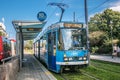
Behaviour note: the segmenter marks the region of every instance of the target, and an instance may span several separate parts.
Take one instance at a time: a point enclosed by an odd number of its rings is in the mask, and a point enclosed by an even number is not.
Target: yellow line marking
[[[45,71],[45,74],[49,75],[51,73],[49,71]]]

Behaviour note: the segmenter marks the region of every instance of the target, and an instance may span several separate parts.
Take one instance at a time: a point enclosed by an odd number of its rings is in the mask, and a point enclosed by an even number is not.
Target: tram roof
[[[20,21],[14,20],[16,21],[12,21],[12,23],[17,33],[18,32],[22,32],[23,39],[26,40],[30,40],[36,38],[38,34],[42,31],[42,29],[46,23],[47,22],[33,21]]]

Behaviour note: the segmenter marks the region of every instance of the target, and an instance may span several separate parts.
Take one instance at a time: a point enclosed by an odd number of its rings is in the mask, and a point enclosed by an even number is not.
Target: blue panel
[[[64,51],[56,51],[56,62],[63,62],[64,60],[63,61],[64,55]],[[60,65],[56,65],[56,71],[59,72],[60,70],[61,65],[60,67]]]
[[[87,52],[86,50],[72,50],[74,51],[70,50],[72,51],[65,51],[66,57],[70,57],[77,56],[83,56],[88,53]]]
[[[56,70],[56,56],[50,55],[49,54],[48,59],[49,68],[53,70]]]
[[[64,52],[65,51],[56,51],[56,61],[63,62]]]

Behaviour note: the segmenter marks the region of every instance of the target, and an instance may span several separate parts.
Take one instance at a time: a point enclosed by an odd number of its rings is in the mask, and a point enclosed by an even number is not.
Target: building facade
[[[0,36],[8,37],[8,35],[6,31],[6,25],[5,27],[4,23],[0,22]]]

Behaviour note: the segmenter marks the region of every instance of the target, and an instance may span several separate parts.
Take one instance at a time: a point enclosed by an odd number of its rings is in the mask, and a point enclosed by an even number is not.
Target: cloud
[[[120,0],[119,0],[115,2],[111,2],[109,5],[109,9],[111,9],[115,11],[119,11],[120,13]],[[102,13],[103,11],[107,9],[107,7],[105,8],[99,12],[97,12],[90,14],[89,18],[87,19],[89,19],[94,16],[94,15],[98,13]],[[108,4],[107,3],[107,5],[108,5]]]
[[[96,14],[103,13],[104,10],[100,11],[102,12],[96,12],[92,14],[91,13],[88,17],[88,20],[90,20],[90,18],[95,16]]]
[[[113,3],[110,4],[111,7],[108,9],[111,9],[115,11],[119,11],[120,13],[120,1],[118,0],[117,2]]]
[[[59,16],[60,16],[60,13],[57,13],[54,15]]]
[[[119,11],[120,13],[120,6],[114,6],[116,7],[111,7],[109,8],[115,11]]]
[[[2,18],[3,24],[5,20],[3,16]]]

